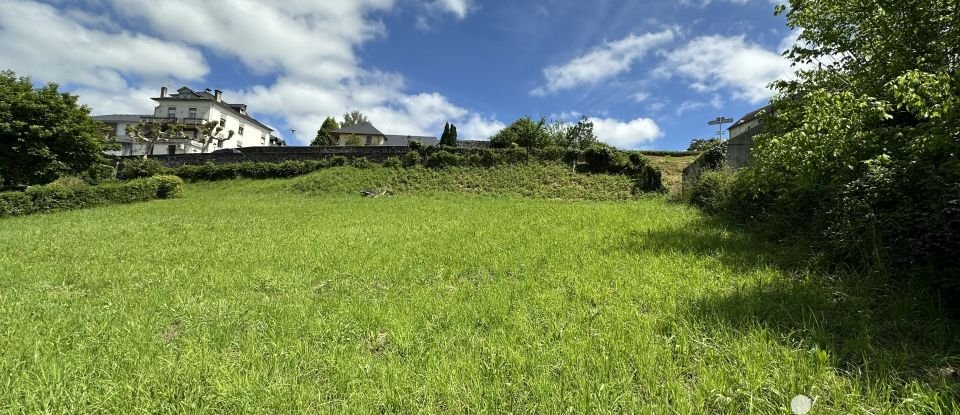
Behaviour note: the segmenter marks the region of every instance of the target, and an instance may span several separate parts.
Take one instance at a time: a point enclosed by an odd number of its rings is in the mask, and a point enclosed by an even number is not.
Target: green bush
[[[581,156],[584,162],[583,167],[585,171],[597,173],[620,173],[627,165],[627,157],[621,152],[616,149],[606,145],[598,144],[594,144],[583,151]]]
[[[445,150],[441,150],[427,156],[424,165],[430,168],[444,168],[461,166],[465,164],[465,160],[464,157],[458,154],[451,153]]]
[[[529,152],[525,148],[516,146],[512,146],[503,150],[503,156],[507,163],[525,163],[529,161],[530,157]]]
[[[279,163],[243,162],[217,165],[209,162],[201,165],[187,165],[172,169],[172,173],[186,180],[193,181],[211,181],[228,180],[238,178],[263,179],[276,178],[290,178],[310,173],[330,166],[331,160],[308,160],[306,161],[287,161]]]
[[[163,175],[152,178],[157,181],[159,186],[157,193],[157,197],[163,199],[170,199],[182,197],[183,193],[183,187],[184,181],[180,177],[171,175]]]
[[[686,192],[686,196],[691,204],[700,208],[709,213],[715,214],[728,212],[732,190],[736,176],[735,171],[728,169],[706,171],[696,180],[692,184]]]
[[[353,167],[360,168],[370,168],[375,166],[375,164],[364,157],[355,157],[350,160],[349,165]]]
[[[95,186],[81,184],[72,179],[65,179],[49,185],[33,186],[22,192],[10,192],[0,193],[0,217],[13,216],[80,209],[109,204],[129,203],[154,199],[179,197],[182,193],[182,179],[174,176],[158,176],[156,177],[135,179],[125,182],[116,182]]]
[[[121,180],[128,180],[146,177],[150,177],[166,173],[169,170],[163,166],[160,162],[154,159],[144,158],[134,158],[132,159],[124,159],[121,163],[117,173],[117,178]]]
[[[471,166],[489,168],[504,164],[505,160],[504,156],[499,152],[492,149],[480,149],[475,151],[470,152],[467,158],[467,164]]]
[[[27,215],[28,214],[34,213],[34,210],[31,197],[24,192],[4,192],[0,194],[0,217]]]
[[[393,156],[386,158],[386,160],[381,164],[385,167],[392,168],[398,168],[402,166],[402,161],[399,157]]]
[[[546,146],[548,147],[530,149],[531,156],[542,161],[562,161],[567,153],[567,149],[556,145]]]
[[[413,167],[421,163],[421,156],[419,152],[415,151],[410,151],[403,157],[402,162],[403,166],[408,168]]]
[[[349,159],[347,157],[343,156],[333,156],[328,159],[328,163],[330,167],[339,166],[345,166],[349,163]]]

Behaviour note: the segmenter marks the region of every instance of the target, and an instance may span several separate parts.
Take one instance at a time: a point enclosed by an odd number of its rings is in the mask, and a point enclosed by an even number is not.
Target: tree
[[[201,125],[198,133],[197,140],[202,144],[202,153],[206,153],[211,143],[215,141],[217,142],[218,147],[222,147],[222,142],[232,139],[235,133],[233,130],[229,130],[226,137],[221,136],[224,128],[218,121],[214,120],[205,123]]]
[[[502,130],[491,138],[491,143],[494,147],[505,148],[514,145],[527,148],[541,148],[550,144],[550,138],[547,133],[545,117],[535,122],[530,116],[524,116]]]
[[[338,142],[337,137],[332,134],[332,133],[340,128],[336,120],[332,117],[327,117],[323,123],[320,130],[318,130],[316,138],[311,142],[310,146],[335,146]]]
[[[722,143],[720,139],[716,137],[713,138],[705,139],[696,138],[692,140],[687,150],[688,151],[697,151],[702,152],[707,151]]]
[[[578,122],[567,130],[567,146],[580,149],[585,149],[597,143],[598,140],[594,133],[594,124],[585,115]]]
[[[340,127],[344,128],[352,126],[361,125],[372,125],[365,115],[359,111],[354,111],[344,114],[344,120]]]
[[[148,123],[141,120],[139,123],[126,126],[126,132],[128,136],[146,145],[146,150],[143,158],[153,154],[154,148],[157,143],[169,142],[175,140],[183,140],[188,138],[184,133],[183,125],[173,122]]]
[[[345,141],[345,145],[348,146],[359,146],[362,144],[361,140],[357,135],[353,134],[351,134]]]
[[[457,129],[456,125],[452,124],[451,123],[450,136],[449,138],[450,146],[455,147],[457,146],[457,142],[458,138]]]
[[[908,270],[912,278],[922,275],[950,293],[942,297],[960,301],[960,263],[955,252],[960,252],[960,233],[956,225],[960,212],[960,139],[960,5],[954,0],[860,2],[844,0],[791,0],[790,7],[778,6],[775,13],[786,14],[787,26],[798,32],[798,42],[784,54],[798,70],[794,77],[773,83],[778,92],[772,103],[773,112],[764,116],[765,131],[754,138],[753,165],[737,173],[733,202],[742,220],[762,220],[778,234],[799,237],[831,254],[831,261],[845,261],[878,269]]]
[[[442,134],[441,135],[439,143],[442,146],[447,146],[449,141],[450,133],[450,124],[446,123]]]
[[[103,151],[118,148],[105,125],[90,119],[90,108],[79,105],[76,96],[59,92],[57,84],[51,83],[35,89],[28,77],[18,77],[13,71],[2,71],[0,75],[0,188],[20,188],[31,185],[49,183],[64,175],[81,175],[92,174],[107,163]]]

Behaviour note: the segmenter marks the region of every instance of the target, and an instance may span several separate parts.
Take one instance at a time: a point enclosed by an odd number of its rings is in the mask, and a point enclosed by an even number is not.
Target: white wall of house
[[[386,138],[385,136],[373,135],[359,135],[358,133],[357,137],[360,141],[360,146],[381,146],[385,144]],[[339,134],[338,141],[338,146],[348,146],[347,142],[353,134]]]
[[[226,121],[221,135],[225,137],[229,136],[229,131],[236,132],[232,138],[223,142],[222,147],[218,146],[218,142],[214,141],[208,148],[208,152],[221,149],[268,146],[271,130],[259,126],[240,117],[233,111],[224,105],[219,105],[207,100],[185,99],[183,100],[165,100],[155,108],[154,116],[164,118],[172,116],[179,119],[190,118],[198,118],[208,121]]]
[[[755,118],[755,119],[748,121],[736,126],[730,128],[729,132],[729,136],[731,139],[740,135],[759,126],[760,122],[760,118]]]

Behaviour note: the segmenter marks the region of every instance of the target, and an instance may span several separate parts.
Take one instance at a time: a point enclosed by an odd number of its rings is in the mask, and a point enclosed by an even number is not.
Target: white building
[[[160,97],[152,99],[158,103],[152,115],[107,115],[91,117],[110,126],[112,130],[111,135],[116,137],[121,146],[120,152],[112,152],[116,155],[144,155],[147,150],[147,144],[136,140],[126,134],[126,127],[142,121],[149,123],[177,123],[183,125],[187,139],[167,140],[155,143],[152,155],[202,153],[203,145],[197,140],[200,126],[210,121],[218,121],[223,128],[222,137],[228,137],[230,130],[234,133],[230,139],[223,141],[215,141],[207,147],[207,152],[223,149],[282,145],[282,141],[273,135],[273,130],[251,116],[248,112],[246,104],[230,104],[222,100],[222,92],[217,90],[212,93],[208,90],[197,92],[185,87],[180,88],[175,94],[167,94],[167,87],[162,87]]]

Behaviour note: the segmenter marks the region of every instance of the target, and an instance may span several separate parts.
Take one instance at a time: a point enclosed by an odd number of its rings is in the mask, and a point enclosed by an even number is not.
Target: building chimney
[[[162,86],[160,92],[160,98],[164,98],[167,96],[167,92],[168,88],[166,86]]]
[[[218,89],[214,91],[215,102],[219,103],[220,101],[221,103],[222,95],[222,91]]]

